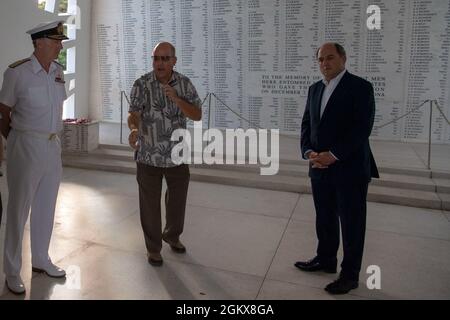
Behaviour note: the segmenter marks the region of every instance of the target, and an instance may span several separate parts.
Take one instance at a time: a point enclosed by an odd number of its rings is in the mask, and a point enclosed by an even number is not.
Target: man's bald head
[[[171,43],[167,42],[159,42],[154,48],[152,53],[153,61],[153,69],[155,73],[157,79],[162,83],[166,84],[170,79],[172,75],[174,67],[177,61],[175,54],[175,47]]]
[[[170,51],[172,56],[175,57],[176,55],[176,50],[174,46],[171,43],[167,42],[161,42],[157,44],[156,44],[153,50],[153,54],[158,48],[165,49],[169,49]]]

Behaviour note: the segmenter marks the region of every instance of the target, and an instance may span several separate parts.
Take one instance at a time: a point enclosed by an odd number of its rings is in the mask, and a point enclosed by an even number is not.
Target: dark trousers
[[[137,178],[139,189],[140,217],[145,239],[145,242],[148,252],[159,253],[162,247],[162,238],[166,239],[170,242],[177,242],[184,228],[185,211],[190,174],[188,165],[182,165],[171,168],[163,168],[137,163]],[[166,217],[166,225],[163,232],[161,222],[161,202],[162,182],[163,176],[167,184],[167,190],[165,195]]]
[[[312,185],[313,195],[316,212],[316,231],[318,239],[317,257],[325,263],[334,263],[337,258],[337,252],[339,247],[340,237],[340,225],[342,229],[343,248],[344,256],[341,266],[341,276],[345,277],[352,280],[359,280],[359,274],[361,267],[365,237],[367,204],[366,203],[368,187],[368,182],[356,182],[336,183],[325,180],[315,179],[311,179]]]

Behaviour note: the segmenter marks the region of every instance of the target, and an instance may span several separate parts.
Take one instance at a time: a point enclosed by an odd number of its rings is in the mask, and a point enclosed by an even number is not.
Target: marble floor
[[[4,217],[0,231],[0,299],[217,299],[231,300],[258,299],[450,299],[450,212],[439,211],[374,203],[369,203],[365,252],[359,288],[344,296],[331,296],[322,289],[336,276],[323,273],[303,273],[294,267],[294,261],[314,257],[316,242],[314,224],[314,213],[311,196],[239,187],[192,182],[189,190],[185,229],[182,239],[188,250],[184,255],[173,253],[165,243],[162,251],[164,266],[154,267],[147,263],[143,236],[139,219],[137,185],[134,175],[64,168],[64,175],[59,194],[50,254],[55,263],[67,270],[67,280],[54,280],[44,275],[31,272],[29,232],[28,224],[23,243],[23,263],[22,274],[27,291],[25,296],[14,296],[4,286],[3,263]],[[370,290],[366,284],[371,274],[366,273],[367,267],[377,265],[381,272],[381,289]],[[0,178],[0,190],[6,207],[8,192],[4,178]]]

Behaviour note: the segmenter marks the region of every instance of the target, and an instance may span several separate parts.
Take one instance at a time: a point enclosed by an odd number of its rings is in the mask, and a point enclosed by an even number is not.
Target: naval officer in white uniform
[[[60,141],[57,134],[62,131],[62,112],[63,102],[67,98],[62,66],[55,62],[62,48],[62,40],[68,39],[64,34],[63,21],[40,24],[28,32],[33,40],[34,52],[29,58],[14,63],[5,71],[2,88],[0,92],[1,132],[7,140],[7,181],[9,193],[4,253],[4,269],[7,287],[15,294],[25,294],[25,287],[20,275],[22,263],[22,243],[24,228],[31,209],[31,237],[32,271],[44,273],[51,277],[65,277],[65,271],[53,264],[48,254],[49,245],[53,227],[55,206],[62,172]]]

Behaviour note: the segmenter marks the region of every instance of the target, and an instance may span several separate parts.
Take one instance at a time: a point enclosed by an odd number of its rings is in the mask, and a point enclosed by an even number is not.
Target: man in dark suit
[[[318,244],[316,257],[308,261],[298,261],[294,265],[304,271],[322,271],[330,273],[336,273],[340,226],[342,231],[344,257],[341,266],[342,270],[338,279],[326,286],[325,290],[332,294],[344,294],[358,287],[364,245],[366,222],[366,203],[368,184],[372,177],[380,177],[369,145],[369,138],[373,126],[375,107],[373,88],[369,82],[348,72],[345,68],[346,56],[344,48],[336,43],[326,43],[317,51],[317,57],[324,79],[312,85],[309,91],[301,129],[301,150],[303,157],[310,162],[309,175],[311,179],[313,197],[316,211],[316,229]]]

